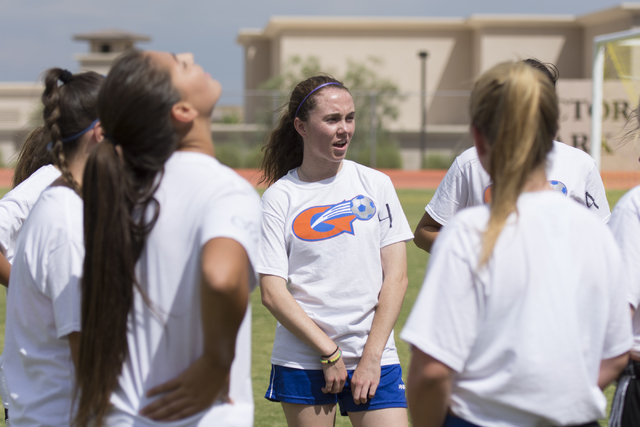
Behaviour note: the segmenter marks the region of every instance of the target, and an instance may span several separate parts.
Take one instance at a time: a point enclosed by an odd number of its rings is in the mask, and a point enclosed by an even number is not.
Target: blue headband
[[[95,125],[95,124],[99,122],[99,119],[96,119],[87,127],[81,131],[76,134],[69,137],[63,138],[60,140],[64,143],[69,142],[78,138],[86,133],[92,129]]]
[[[99,119],[96,119],[87,127],[81,131],[76,134],[69,137],[63,138],[61,140],[62,143],[64,143],[72,141],[80,137],[91,130],[99,121]],[[53,143],[49,142],[46,147],[49,152],[53,147]]]
[[[329,82],[320,85],[313,89],[302,101],[299,105],[296,111],[294,118],[296,118],[300,109],[309,96],[318,90],[326,86],[331,85],[338,85],[342,86],[342,84],[338,82]]]

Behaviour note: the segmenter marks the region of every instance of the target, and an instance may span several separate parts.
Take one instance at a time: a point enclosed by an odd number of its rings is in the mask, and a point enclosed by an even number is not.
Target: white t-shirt
[[[0,247],[7,259],[11,264],[14,254],[15,246],[21,227],[44,189],[62,174],[52,165],[47,165],[40,168],[29,177],[5,195],[0,201]]]
[[[610,220],[608,224],[613,233],[615,238],[621,249],[621,255],[624,267],[624,271],[628,278],[629,287],[628,302],[637,309],[640,301],[640,187],[636,187],[624,195],[615,206]],[[633,319],[634,344],[632,350],[633,355],[640,358],[640,310],[636,310]]]
[[[45,189],[22,228],[17,244],[10,279],[10,289],[8,293],[4,360],[6,381],[10,392],[10,407],[12,424],[18,426],[55,426],[68,425],[72,415],[71,402],[75,374],[67,335],[81,329],[81,301],[80,284],[84,262],[83,207],[82,200],[74,190],[64,186],[56,186]]]
[[[632,340],[625,284],[622,279],[620,252],[611,233],[597,217],[553,191],[522,193],[517,203],[518,215],[512,213],[499,237],[488,264],[478,269],[482,235],[489,218],[489,207],[485,205],[463,210],[445,227],[436,242],[424,283],[401,336],[406,341],[454,370],[451,405],[454,414],[474,424],[499,427],[514,426],[573,425],[594,421],[605,416],[606,399],[597,384],[601,360],[618,356],[630,350]]]
[[[261,213],[259,197],[249,183],[212,157],[203,154],[188,152],[175,152],[165,164],[165,172],[155,196],[160,206],[159,217],[147,239],[144,249],[136,266],[136,277],[152,304],[152,309],[145,304],[140,294],[136,292],[133,313],[129,315],[128,338],[129,356],[123,366],[118,386],[111,399],[115,408],[105,421],[107,426],[157,426],[157,423],[138,415],[140,410],[155,400],[145,397],[148,390],[172,379],[181,373],[203,354],[203,334],[201,322],[200,290],[201,270],[200,265],[202,248],[210,240],[216,238],[231,238],[244,246],[253,267],[257,255]],[[236,352],[231,371],[230,396],[234,404],[216,403],[212,408],[181,421],[161,423],[167,427],[206,425],[237,426],[251,426],[253,422],[253,399],[250,369],[251,315],[248,309],[237,339]],[[250,274],[252,290],[258,282],[253,268]]]
[[[577,201],[594,212],[606,223],[610,216],[610,210],[602,180],[594,160],[583,151],[554,140],[553,147],[547,157],[547,177],[553,189]],[[480,163],[474,146],[457,157],[445,176],[425,210],[435,221],[445,226],[460,209],[490,202],[491,192],[491,179]]]
[[[12,263],[17,239],[22,226],[43,190],[62,174],[52,165],[47,165],[41,167],[25,180],[5,195],[0,201],[0,249],[10,263]],[[9,396],[4,377],[3,370],[3,356],[0,354],[0,394],[4,408],[8,408],[9,404]]]
[[[306,313],[343,350],[343,358],[347,369],[356,369],[370,331],[383,280],[380,249],[388,245],[412,239],[412,234],[390,179],[382,173],[344,159],[340,172],[334,177],[319,182],[309,183],[300,181],[294,169],[270,187],[264,194],[262,200],[263,214],[261,248],[257,271],[261,274],[279,276],[289,281],[288,289]],[[301,369],[323,369],[318,354],[278,323],[271,361],[272,364]],[[383,365],[399,363],[392,331],[387,342],[381,361]]]

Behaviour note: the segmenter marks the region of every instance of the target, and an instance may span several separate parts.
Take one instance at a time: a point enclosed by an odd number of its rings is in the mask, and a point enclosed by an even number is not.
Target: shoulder
[[[16,187],[7,193],[2,200],[5,201],[10,201],[24,200],[28,202],[30,199],[34,203],[45,188],[46,188],[62,174],[52,165],[47,165],[40,168]]]
[[[640,217],[640,185],[626,192],[624,195],[617,203],[614,209],[614,213],[621,211],[631,211],[637,213]]]
[[[469,164],[479,163],[479,160],[476,149],[475,147],[471,147],[456,157],[455,162],[461,166]]]
[[[590,155],[582,150],[554,140],[553,143],[553,149],[549,154],[550,160],[556,162],[569,161],[575,164],[577,162],[585,166],[595,166],[595,161]]]
[[[451,180],[450,176],[454,176],[462,175],[467,176],[486,173],[483,168],[479,160],[476,149],[475,147],[471,147],[455,158],[447,173],[450,177],[446,178]]]
[[[173,185],[177,185],[184,191],[214,191],[219,194],[238,191],[252,193],[256,193],[251,184],[230,168],[222,164],[215,158],[205,154],[192,152],[175,152],[165,164],[165,178]],[[187,187],[192,184],[197,185],[193,188]]]
[[[349,160],[344,160],[344,167],[346,167],[348,172],[354,173],[372,180],[390,181],[390,177],[386,174],[380,171],[360,164]]]
[[[72,189],[63,185],[56,185],[45,188],[34,207],[34,215],[39,215],[41,212],[51,218],[50,222],[59,219],[64,219],[69,220],[70,213],[78,213],[82,214],[83,210],[83,202],[80,196]],[[82,217],[79,221],[82,222]]]

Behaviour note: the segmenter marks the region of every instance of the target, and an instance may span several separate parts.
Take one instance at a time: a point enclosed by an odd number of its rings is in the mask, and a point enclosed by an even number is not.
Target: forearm
[[[248,285],[240,285],[231,291],[222,293],[213,290],[205,284],[202,285],[201,296],[202,320],[204,340],[204,357],[214,365],[226,369],[230,367],[235,355],[236,337],[246,311],[248,303]]]
[[[628,362],[630,354],[626,353],[619,356],[601,361],[598,382],[598,386],[602,389],[606,388],[610,384],[617,379],[626,366]]]
[[[384,274],[384,278],[370,332],[363,353],[363,357],[374,357],[380,360],[386,344],[398,318],[406,292],[408,284],[406,269],[406,245],[403,241],[381,249],[381,256]]]
[[[0,253],[0,284],[6,287],[8,287],[11,268],[11,264],[6,259],[5,255]]]
[[[248,305],[249,291],[249,261],[243,247],[238,243],[230,239],[213,239],[203,248],[203,273],[200,292],[201,300],[201,310],[204,344],[204,351],[203,355],[212,365],[225,369],[230,367],[235,355],[236,336],[244,317]]]
[[[417,226],[414,233],[414,243],[421,249],[430,253],[435,240],[438,236],[442,225],[433,219],[426,211],[425,213]]]
[[[449,404],[449,396],[451,391],[449,382],[441,381],[433,382],[414,378],[409,376],[407,380],[407,398],[413,426],[418,427],[440,427],[444,424]]]
[[[310,318],[293,297],[286,287],[286,283],[284,279],[276,276],[261,276],[261,284],[262,302],[278,321],[290,332],[320,355],[330,355],[335,351],[336,345],[332,339],[314,322]]]
[[[395,281],[393,282],[385,280],[380,294],[379,301],[374,317],[371,329],[363,353],[363,357],[368,357],[372,356],[380,360],[386,344],[398,318],[407,288],[407,279],[403,281]]]
[[[419,427],[439,427],[443,425],[448,410],[452,384],[452,371],[445,365],[418,350],[414,349],[407,379],[407,398],[413,426]]]

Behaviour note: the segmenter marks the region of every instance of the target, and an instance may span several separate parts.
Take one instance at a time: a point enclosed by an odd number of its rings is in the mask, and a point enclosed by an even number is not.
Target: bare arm
[[[4,254],[0,253],[0,284],[6,287],[8,287],[11,268],[11,265],[7,260]]]
[[[261,275],[260,280],[261,295],[263,304],[286,329],[318,353],[318,359],[322,355],[330,355],[336,350],[336,345],[321,328],[316,325],[295,300],[287,289],[285,279],[277,276],[269,275]],[[347,374],[344,362],[340,358],[335,364],[323,364],[326,383],[323,392],[337,393],[342,390]]]
[[[421,249],[430,253],[433,244],[443,226],[436,221],[426,212],[425,213],[418,224],[414,233],[414,243]]]
[[[598,386],[602,389],[606,388],[611,383],[617,379],[628,363],[629,357],[628,352],[610,359],[601,360],[598,382]]]
[[[365,402],[374,397],[380,378],[380,365],[383,351],[399,315],[408,285],[407,273],[406,250],[406,242],[400,242],[381,248],[381,259],[384,278],[379,297],[378,303],[369,335],[360,361],[354,373],[352,381],[352,389],[354,400],[357,404]]]
[[[439,427],[443,425],[448,408],[453,379],[453,371],[447,366],[414,347],[407,379],[407,397],[413,425],[417,427]]]
[[[248,306],[249,284],[249,259],[242,245],[233,239],[217,238],[209,241],[203,246],[201,263],[202,279],[200,288],[204,347],[204,354],[182,373],[172,380],[149,391],[148,396],[166,393],[165,395],[141,410],[141,414],[153,419],[167,421],[182,419],[208,408],[218,398],[227,399],[229,374],[235,354],[236,337]]]

